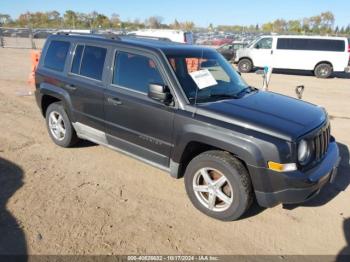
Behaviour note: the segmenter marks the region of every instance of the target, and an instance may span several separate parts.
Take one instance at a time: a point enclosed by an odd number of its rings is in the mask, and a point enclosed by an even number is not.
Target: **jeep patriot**
[[[36,74],[36,100],[46,121],[49,135],[55,144],[64,147],[70,147],[82,139],[97,143],[131,156],[166,171],[174,178],[184,178],[186,191],[194,206],[207,215],[220,220],[236,220],[242,216],[255,199],[260,206],[271,207],[283,203],[299,203],[316,196],[323,186],[334,179],[339,161],[338,147],[331,131],[328,115],[323,108],[303,101],[271,92],[264,92],[248,85],[227,61],[214,49],[141,37],[67,34],[60,33],[49,37],[45,44]]]

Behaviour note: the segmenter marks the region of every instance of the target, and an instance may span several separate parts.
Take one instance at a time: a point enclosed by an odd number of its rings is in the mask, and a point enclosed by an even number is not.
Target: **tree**
[[[268,23],[266,23],[262,25],[262,31],[265,32],[272,32],[273,30],[274,25],[270,22]]]
[[[181,29],[181,25],[176,18],[173,23],[174,24],[172,24],[169,26],[173,29]]]
[[[314,33],[320,33],[320,29],[322,18],[321,20],[321,16],[314,16],[309,19],[310,27],[311,31]]]
[[[121,26],[121,22],[119,14],[114,13],[111,15],[110,22],[112,27],[115,28],[120,28]]]
[[[5,26],[9,24],[12,20],[10,16],[11,15],[5,14],[1,14],[0,12],[0,26]]]
[[[273,22],[273,31],[275,32],[279,32],[279,33],[287,31],[287,22],[283,19],[278,19]]]
[[[287,27],[289,32],[298,33],[300,33],[302,29],[301,21],[299,20],[291,20],[289,21],[288,22],[288,23]]]
[[[339,33],[339,26],[336,26],[336,27],[334,31],[336,34]]]
[[[145,22],[145,23],[147,27],[156,29],[161,28],[161,23],[162,25],[163,18],[159,16],[152,16],[148,18]]]
[[[66,27],[68,27],[75,28],[76,26],[76,25],[78,18],[77,14],[73,11],[71,10],[67,10],[64,15],[63,17],[64,19],[64,23]]]
[[[321,13],[320,17],[321,19],[320,25],[321,27],[321,31],[324,33],[331,33],[334,25],[335,18],[332,12],[326,11],[328,12]]]
[[[350,24],[346,27],[345,32],[346,34],[350,35]]]
[[[46,15],[47,13],[49,27],[60,27],[61,25],[62,19],[59,12],[54,10],[54,11],[47,12]]]
[[[94,27],[97,28],[110,28],[111,26],[111,25],[110,21],[108,17],[102,14],[98,14],[96,17]]]

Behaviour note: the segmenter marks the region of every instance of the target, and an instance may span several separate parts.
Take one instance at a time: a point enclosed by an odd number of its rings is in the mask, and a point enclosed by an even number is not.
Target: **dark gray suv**
[[[236,220],[250,207],[254,197],[260,206],[269,207],[282,203],[296,203],[305,201],[316,195],[324,185],[334,178],[339,160],[339,154],[335,139],[331,136],[329,119],[325,110],[315,105],[271,92],[263,92],[246,84],[228,62],[215,50],[203,47],[128,36],[118,36],[59,34],[48,37],[36,73],[36,100],[45,118],[50,137],[59,146],[68,147],[83,139],[107,146],[169,172],[171,176],[177,178],[184,177],[186,191],[194,206],[207,215],[222,220]]]

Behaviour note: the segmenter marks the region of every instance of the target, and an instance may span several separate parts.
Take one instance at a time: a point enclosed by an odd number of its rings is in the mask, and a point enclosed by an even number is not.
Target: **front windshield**
[[[254,44],[255,46],[255,42],[256,43],[262,38],[260,37],[257,38],[253,40],[253,41],[248,44],[247,48],[251,48]]]
[[[218,53],[214,51],[206,49],[207,50],[199,50],[188,52],[173,54],[167,54],[168,59],[187,97],[192,104],[196,102],[199,103],[225,99],[230,98],[238,98],[241,94],[250,89],[249,87],[240,76],[226,60]],[[212,81],[204,87],[195,82],[193,76],[195,73],[203,73],[208,75]]]

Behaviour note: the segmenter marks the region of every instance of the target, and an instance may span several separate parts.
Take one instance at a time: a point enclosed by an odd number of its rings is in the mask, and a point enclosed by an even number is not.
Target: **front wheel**
[[[207,151],[194,158],[187,167],[185,173],[185,183],[186,191],[193,205],[202,212],[207,215],[216,219],[227,221],[235,220],[242,216],[252,203],[253,197],[251,182],[248,172],[242,163],[227,152],[219,151]]]
[[[251,72],[253,68],[253,64],[251,60],[247,59],[241,59],[238,63],[238,70],[242,73],[247,73]]]

